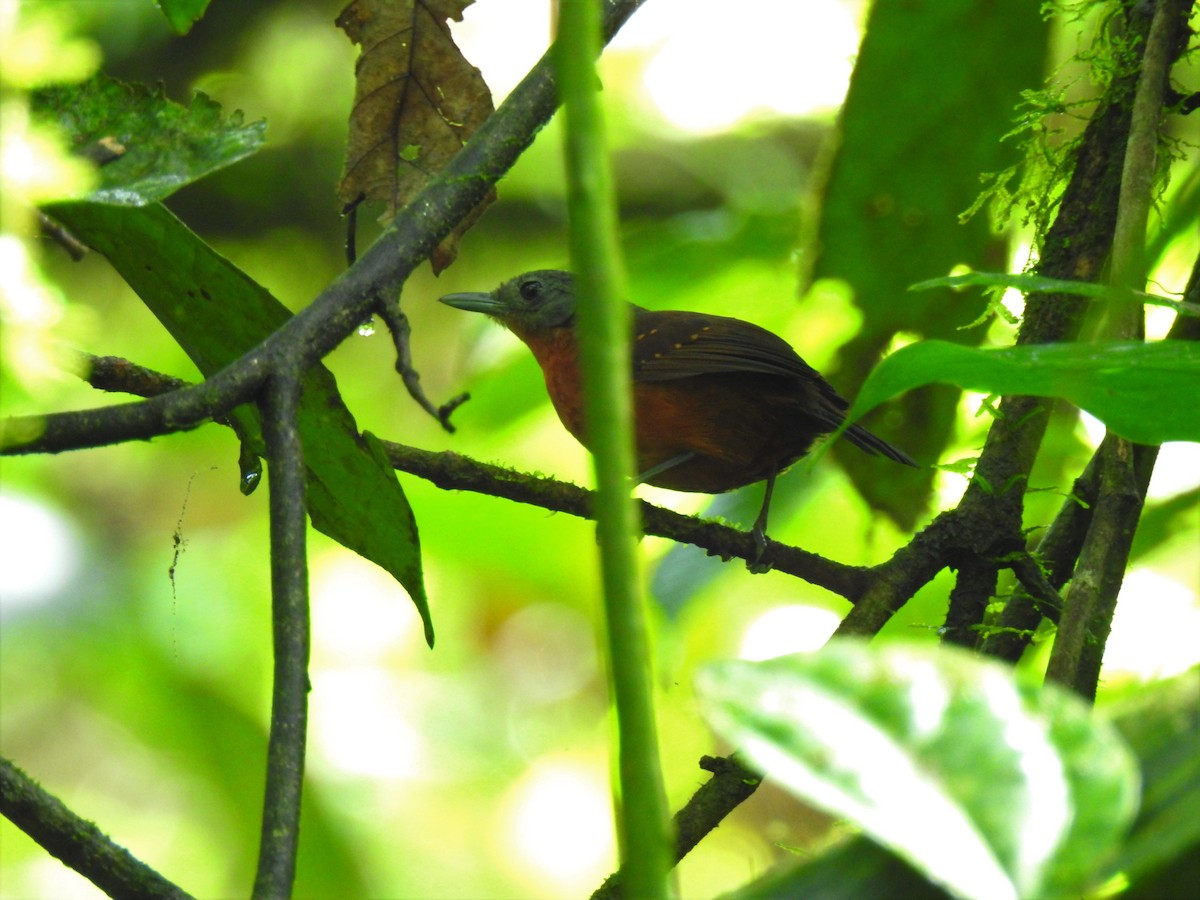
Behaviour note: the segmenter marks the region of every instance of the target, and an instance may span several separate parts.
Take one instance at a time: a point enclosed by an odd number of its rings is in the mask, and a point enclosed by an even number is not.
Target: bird
[[[813,368],[807,364],[785,340],[768,330],[741,319],[689,311],[651,310],[632,304],[632,385],[638,482],[682,492],[721,493],[759,482],[766,482],[762,506],[752,530],[760,559],[765,548],[768,514],[776,476],[809,452],[815,441],[842,425],[849,403]],[[587,448],[588,444],[576,330],[577,281],[571,272],[539,269],[512,278],[490,292],[451,293],[439,298],[440,302],[461,310],[484,313],[499,322],[529,347],[542,370],[550,400],[564,427]],[[842,436],[869,454],[879,454],[905,466],[920,467],[909,455],[855,423]]]

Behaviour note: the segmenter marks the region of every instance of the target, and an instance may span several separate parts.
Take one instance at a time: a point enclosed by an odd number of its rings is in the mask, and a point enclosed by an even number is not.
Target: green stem
[[[579,329],[590,449],[594,455],[598,494],[596,510],[610,671],[617,717],[620,790],[617,807],[625,896],[650,899],[666,897],[671,843],[659,761],[646,617],[641,598],[636,551],[638,520],[629,488],[634,472],[630,358],[631,313],[625,298],[617,236],[617,220],[594,62],[600,51],[600,4],[595,0],[562,0],[556,62],[563,102],[572,263],[579,280]]]
[[[1129,287],[1142,290],[1146,279],[1144,249],[1151,205],[1161,124],[1164,116],[1164,96],[1174,55],[1174,27],[1181,17],[1181,3],[1161,0],[1156,4],[1133,103],[1130,132],[1124,162],[1114,238],[1110,281],[1115,288]],[[1116,339],[1128,339],[1141,329],[1135,324],[1143,313],[1139,304],[1124,308],[1127,327],[1110,336]]]

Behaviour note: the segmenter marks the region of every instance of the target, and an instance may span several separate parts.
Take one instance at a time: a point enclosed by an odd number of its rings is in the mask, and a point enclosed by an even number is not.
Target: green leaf
[[[57,123],[72,139],[78,151],[99,163],[100,185],[87,199],[92,202],[126,206],[141,206],[164,199],[182,187],[258,151],[264,143],[265,121],[244,124],[240,111],[222,118],[220,106],[199,91],[187,107],[167,99],[160,88],[153,90],[142,85],[128,84],[100,74],[81,84],[51,86],[33,93],[32,103],[35,116]]]
[[[1017,273],[974,272],[929,279],[913,284],[908,289],[912,291],[921,291],[944,287],[955,289],[977,286],[993,289],[1013,288],[1025,293],[1059,293],[1085,297],[1090,299],[1135,302],[1166,307],[1175,310],[1179,315],[1200,316],[1200,305],[1176,300],[1141,291],[1119,290],[1111,286],[1099,283],[1051,278],[1029,273]]]
[[[902,898],[906,900],[946,900],[949,895],[895,855],[866,838],[854,837],[800,865],[775,870],[725,896],[721,900],[794,900],[798,898],[818,898],[822,900],[868,900],[872,898]]]
[[[764,772],[807,800],[855,823],[866,833],[955,894],[966,897],[1011,898],[1077,894],[1113,851],[1136,809],[1138,780],[1134,757],[1111,728],[1096,720],[1083,702],[1059,688],[1018,684],[1011,669],[958,650],[930,646],[875,645],[847,639],[833,642],[820,652],[758,662],[726,661],[703,668],[697,685],[713,726]]]
[[[1200,345],[1188,341],[1130,342],[1106,342],[1086,344],[1045,344],[983,350],[931,339],[906,346],[884,360],[870,375],[849,412],[848,422],[892,397],[919,386],[934,383],[951,383],[966,389],[1001,395],[1022,395],[1063,398],[1093,415],[1116,433],[1136,443],[1157,444],[1169,441],[1200,441],[1200,410],[1192,386],[1200,382]]]
[[[174,31],[180,35],[186,34],[191,28],[204,14],[211,0],[155,0]]]
[[[109,260],[206,376],[212,375],[263,341],[289,319],[290,313],[272,295],[212,249],[160,204],[137,208],[70,202],[46,210]],[[314,526],[348,548],[383,567],[397,579],[411,597],[424,623],[426,640],[432,647],[433,629],[423,583],[417,527],[413,513],[395,475],[372,436],[359,436],[357,425],[340,398],[333,375],[323,366],[314,366],[307,374],[298,418],[308,472],[308,508]],[[257,410],[247,405],[236,412],[245,428],[262,448]]]

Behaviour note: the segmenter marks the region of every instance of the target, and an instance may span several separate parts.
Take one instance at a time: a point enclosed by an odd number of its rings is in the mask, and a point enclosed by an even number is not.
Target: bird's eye
[[[533,301],[537,299],[541,296],[543,286],[541,282],[536,280],[529,280],[520,284],[519,291],[523,299],[529,301]]]

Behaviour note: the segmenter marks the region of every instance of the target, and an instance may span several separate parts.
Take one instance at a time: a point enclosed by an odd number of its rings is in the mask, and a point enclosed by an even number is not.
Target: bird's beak
[[[493,316],[501,315],[506,311],[503,303],[497,299],[490,293],[469,292],[448,294],[439,298],[440,302],[459,309],[484,313]]]

